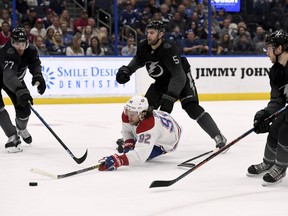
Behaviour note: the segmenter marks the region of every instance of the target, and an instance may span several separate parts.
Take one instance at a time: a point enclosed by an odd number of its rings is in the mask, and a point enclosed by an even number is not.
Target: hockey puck
[[[38,186],[38,183],[36,182],[29,182],[29,186]]]

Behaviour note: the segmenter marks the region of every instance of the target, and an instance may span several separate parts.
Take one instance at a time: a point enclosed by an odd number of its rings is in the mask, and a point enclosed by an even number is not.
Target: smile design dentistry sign
[[[135,76],[132,76],[130,81],[123,85],[116,82],[116,74],[119,67],[129,62],[129,59],[120,60],[116,58],[64,58],[45,58],[41,58],[42,71],[44,78],[46,81],[47,88],[44,96],[102,96],[113,95],[118,96],[135,94],[136,90]],[[31,75],[28,71],[24,81],[27,83],[31,82]],[[31,93],[36,96],[37,94],[35,88],[31,88]]]

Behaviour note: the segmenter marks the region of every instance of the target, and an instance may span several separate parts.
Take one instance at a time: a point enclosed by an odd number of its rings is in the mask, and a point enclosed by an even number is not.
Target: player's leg
[[[17,98],[15,94],[7,89],[5,89],[6,92],[9,96],[15,108],[16,114],[15,123],[16,121],[16,127],[18,134],[26,143],[30,144],[32,141],[32,137],[30,133],[28,132],[27,127],[29,119],[31,112],[30,106],[24,107],[18,106],[17,103]]]
[[[187,81],[185,85],[185,86],[180,94],[180,97],[182,108],[186,111],[190,118],[194,119],[199,125],[216,143],[216,147],[221,148],[226,144],[227,140],[220,131],[217,125],[213,119],[208,112],[205,111],[203,107],[199,105],[199,102],[197,90],[193,79],[190,73],[188,73],[187,76]]]
[[[146,93],[145,96],[148,100],[149,105],[154,107],[154,109],[158,109],[160,107],[161,103],[161,101],[163,93],[157,86],[157,85],[153,83],[154,84],[151,84]]]
[[[281,182],[281,179],[286,176],[286,171],[288,164],[288,133],[287,135],[288,127],[288,122],[286,123],[285,124],[285,120],[282,125],[280,127],[278,131],[278,140],[276,153],[276,157],[275,164],[268,173],[263,176],[264,181],[263,185],[276,183]]]
[[[269,134],[268,134],[265,148],[264,153],[263,162],[259,163],[260,164],[251,165],[248,169],[247,177],[248,176],[256,176],[262,174],[260,175],[267,173],[271,169],[275,162],[277,148],[278,138],[278,131],[284,120],[284,116],[282,113],[271,125],[269,130]]]
[[[8,139],[7,144],[6,142],[5,147],[9,153],[13,153],[22,151],[22,150],[19,144],[21,143],[20,138],[17,134],[16,128],[15,127],[12,123],[9,115],[7,111],[4,106],[4,104],[1,93],[0,91],[0,125]]]

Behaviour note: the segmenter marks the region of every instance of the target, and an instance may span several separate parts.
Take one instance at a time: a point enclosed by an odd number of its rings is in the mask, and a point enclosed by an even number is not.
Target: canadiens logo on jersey
[[[149,61],[151,62],[146,62],[146,68],[148,72],[149,76],[153,77],[154,78],[160,77],[163,73],[163,67],[162,69],[161,65],[158,64],[159,62],[160,61],[154,62]]]

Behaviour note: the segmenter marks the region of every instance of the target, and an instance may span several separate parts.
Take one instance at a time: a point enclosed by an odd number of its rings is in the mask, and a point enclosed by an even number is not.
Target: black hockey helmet
[[[281,45],[283,46],[283,50],[288,51],[288,33],[286,31],[280,30],[278,30],[271,33],[271,34],[266,37],[265,41],[266,45],[272,45],[274,47],[279,47],[277,46]]]
[[[146,27],[146,29],[147,29],[151,28],[156,29],[160,32],[165,32],[165,26],[163,22],[161,21],[153,21],[149,23]]]
[[[24,29],[25,28],[20,27],[16,27],[16,28],[12,30],[11,39],[12,37],[13,42],[27,42],[28,38],[27,40],[27,35]]]

